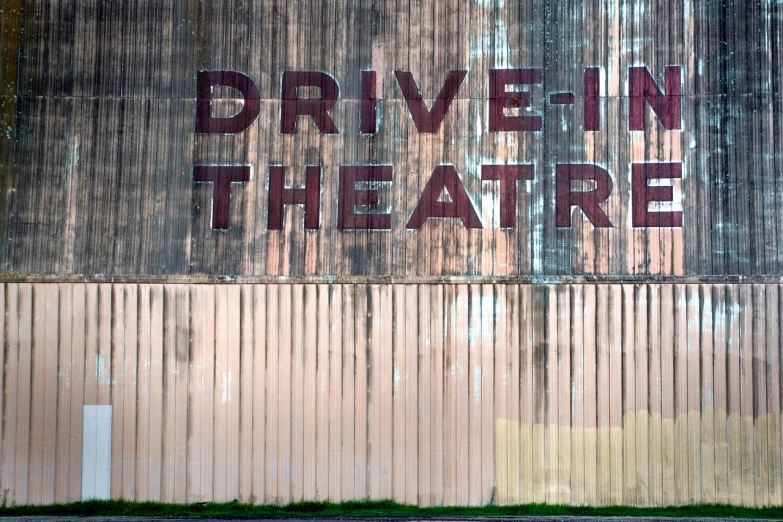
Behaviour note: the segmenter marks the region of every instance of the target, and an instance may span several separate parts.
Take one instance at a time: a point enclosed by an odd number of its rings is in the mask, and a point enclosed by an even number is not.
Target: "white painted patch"
[[[106,374],[104,364],[105,363],[104,358],[102,354],[96,354],[95,358],[96,372],[96,379],[99,384],[105,384],[105,378]]]
[[[221,403],[226,403],[232,400],[232,391],[233,375],[231,371],[223,372],[222,379],[222,384]]]
[[[481,394],[482,384],[481,380],[482,378],[482,369],[481,365],[475,365],[474,368],[474,391],[473,389],[474,401],[475,403],[479,403],[481,398]]]
[[[485,7],[492,8],[496,1],[497,1],[497,7],[502,9],[505,5],[505,0],[472,0],[472,2],[476,5]]]
[[[533,273],[540,274],[544,272],[543,265],[544,256],[542,254],[544,247],[544,240],[545,200],[550,198],[554,202],[555,192],[555,184],[551,183],[550,189],[546,194],[542,191],[534,195],[531,188],[527,190],[531,195],[530,199],[531,203],[530,222],[532,250],[531,254]],[[539,167],[537,159],[532,159],[529,163],[534,164],[534,180],[539,180],[544,176],[550,175],[554,177],[554,165],[551,169],[544,167]]]
[[[512,52],[508,44],[508,33],[507,28],[503,20],[499,17],[493,15],[493,0],[481,0],[476,3],[482,6],[488,11],[487,16],[495,20],[494,27],[490,30],[485,31],[481,33],[480,37],[471,39],[470,44],[470,53],[471,61],[478,61],[483,59],[490,55],[494,56],[494,61],[490,64],[490,68],[510,68],[510,56]],[[502,8],[502,0],[498,6]]]
[[[78,134],[76,134],[71,141],[71,146],[66,156],[66,166],[65,173],[69,176],[76,172],[80,159],[80,138]]]
[[[111,462],[111,439],[112,405],[83,405],[83,440],[82,463],[82,500],[108,500],[110,496]]]
[[[497,309],[498,301],[495,295],[483,295],[482,293],[480,300],[481,304],[482,314],[486,320],[495,315],[495,310]],[[488,311],[492,311],[492,315],[488,315]]]

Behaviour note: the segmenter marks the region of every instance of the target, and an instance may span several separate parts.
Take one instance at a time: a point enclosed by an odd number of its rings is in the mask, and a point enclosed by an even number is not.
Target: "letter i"
[[[600,128],[600,107],[599,103],[600,95],[600,68],[594,67],[585,69],[583,78],[584,86],[584,131],[598,131]]]
[[[375,134],[377,131],[377,112],[376,75],[376,71],[361,71],[361,94],[360,117],[360,133],[365,134]]]

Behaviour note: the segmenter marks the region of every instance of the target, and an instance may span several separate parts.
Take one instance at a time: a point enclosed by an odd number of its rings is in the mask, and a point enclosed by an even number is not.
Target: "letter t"
[[[230,190],[231,183],[246,182],[251,179],[251,165],[229,166],[224,165],[216,166],[195,165],[193,177],[195,182],[209,182],[214,183],[212,209],[212,229],[225,230],[229,229]]]

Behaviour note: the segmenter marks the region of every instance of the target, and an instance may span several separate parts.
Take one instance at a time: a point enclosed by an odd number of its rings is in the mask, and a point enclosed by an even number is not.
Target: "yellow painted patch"
[[[639,411],[624,416],[624,427],[590,428],[523,423],[501,418],[495,421],[495,464],[496,504],[503,505],[538,502],[578,505],[627,505],[660,506],[707,502],[751,506],[771,506],[781,504],[781,414],[775,413],[762,415],[755,419],[706,408],[701,412],[685,412],[672,419],[661,418],[661,414]],[[556,459],[548,449],[552,437],[557,437],[558,453]]]

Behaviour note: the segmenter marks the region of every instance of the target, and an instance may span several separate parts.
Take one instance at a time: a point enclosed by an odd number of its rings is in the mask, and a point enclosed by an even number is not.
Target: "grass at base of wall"
[[[459,507],[433,507],[423,508],[386,501],[348,502],[338,504],[306,502],[283,505],[254,505],[237,503],[170,504],[146,502],[107,501],[89,501],[76,503],[41,506],[0,506],[0,516],[147,516],[170,517],[259,517],[266,518],[289,517],[392,517],[415,518],[483,516],[612,516],[758,518],[768,518],[783,519],[782,507],[752,508],[724,505],[698,505],[663,507],[640,507],[618,506],[596,507],[534,504],[511,506]]]

